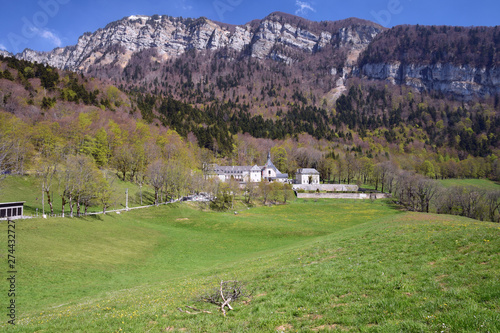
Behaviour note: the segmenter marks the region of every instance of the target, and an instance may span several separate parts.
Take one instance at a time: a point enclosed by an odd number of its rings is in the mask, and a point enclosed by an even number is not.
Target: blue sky
[[[145,0],[138,1],[119,0],[15,0],[3,2],[0,14],[0,48],[16,54],[26,48],[43,51],[47,51],[60,46],[74,45],[84,32],[93,32],[111,22],[133,14],[146,15],[156,14],[197,18],[204,15],[210,19],[233,24],[243,24],[254,19],[260,19],[274,11],[280,11],[301,16],[308,19],[317,21],[328,20],[338,20],[350,17],[357,17],[373,21],[388,27],[401,24],[480,26],[491,26],[500,25],[500,1],[496,0],[473,1],[457,0],[283,0]]]

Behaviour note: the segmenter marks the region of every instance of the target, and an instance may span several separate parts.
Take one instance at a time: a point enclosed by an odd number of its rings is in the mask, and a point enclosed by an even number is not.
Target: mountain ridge
[[[254,20],[242,25],[233,25],[210,20],[204,17],[193,19],[189,18],[185,19],[161,15],[146,16],[140,15],[132,15],[110,23],[92,33],[86,32],[81,36],[76,44],[43,52],[27,49],[15,56],[25,60],[34,60],[38,59],[46,63],[63,69],[79,70],[69,64],[65,64],[66,67],[60,67],[61,62],[56,63],[53,58],[76,49],[90,37],[112,37],[124,29],[131,28],[134,24],[144,31],[149,25],[157,29],[152,31],[151,38],[152,44],[148,47],[158,47],[160,51],[170,55],[179,55],[183,53],[178,50],[184,51],[190,47],[201,49],[200,45],[208,48],[216,46],[230,46],[237,50],[241,51],[243,45],[249,44],[262,29],[264,24],[272,22],[283,25],[293,23],[305,25],[306,29],[301,28],[290,31],[299,34],[305,29],[304,36],[318,41],[321,36],[313,36],[306,30],[315,30],[316,35],[327,30],[332,30],[358,24],[372,26],[381,31],[385,28],[373,22],[352,18],[336,21],[313,22],[294,15],[276,12],[270,14],[261,20]],[[187,45],[183,48],[175,47],[176,40],[175,35],[179,33],[179,28],[184,28],[195,34],[199,39],[203,39],[203,34],[208,28],[212,28],[209,39],[213,44],[205,43],[192,39],[192,43]],[[133,45],[139,43],[129,40],[112,39],[107,42],[114,43],[119,42],[133,51],[139,51],[143,49],[135,49]],[[233,33],[237,35],[221,44],[217,44],[213,38],[227,37],[222,34]],[[174,38],[169,39],[154,33],[161,28],[173,34]],[[162,49],[161,45],[154,45],[161,41],[167,41],[167,48]],[[136,33],[137,39],[144,38],[144,34]],[[127,33],[132,34],[134,30],[128,30]],[[245,32],[252,34],[245,36]],[[111,46],[102,44],[97,46]],[[241,44],[240,40],[247,43]],[[215,32],[219,34],[212,36]],[[172,27],[177,29],[172,31]]]
[[[234,66],[235,62],[246,62],[256,58],[266,71],[275,65],[266,62],[282,63],[289,67],[301,67],[301,74],[291,74],[296,81],[309,69],[308,78],[300,87],[312,90],[319,100],[333,101],[345,91],[346,81],[354,77],[390,82],[399,85],[406,85],[421,91],[436,91],[464,100],[500,95],[500,30],[496,27],[479,27],[474,28],[456,27],[399,26],[389,29],[370,21],[354,18],[335,21],[314,22],[301,17],[280,12],[274,12],[261,19],[256,19],[242,25],[235,25],[217,22],[204,18],[177,18],[165,15],[142,16],[132,15],[110,23],[92,33],[84,33],[75,45],[59,48],[46,52],[39,52],[27,49],[15,56],[21,59],[43,63],[56,67],[126,83],[131,88],[136,84],[131,78],[130,72],[134,72],[144,80],[139,85],[149,85],[157,81],[163,81],[167,73],[172,70],[167,63],[172,60],[185,58],[186,54],[193,51],[204,54],[189,72],[199,81],[206,76],[208,83],[216,85],[220,73],[204,69],[203,61],[217,61],[219,67]],[[312,77],[327,67],[331,77],[320,74],[323,83],[318,85]],[[176,96],[175,87],[160,88],[158,83],[155,88]],[[224,91],[216,88],[212,95],[224,100]],[[460,56],[460,50],[466,50],[474,56],[470,58]],[[451,49],[458,55],[452,62],[448,54]],[[493,54],[492,61],[482,60]],[[243,96],[234,89],[231,93]],[[276,76],[280,82],[287,79]],[[181,79],[172,84],[182,84]],[[487,51],[480,49],[486,44]],[[265,72],[257,75],[264,78]],[[187,75],[188,82],[193,79]]]

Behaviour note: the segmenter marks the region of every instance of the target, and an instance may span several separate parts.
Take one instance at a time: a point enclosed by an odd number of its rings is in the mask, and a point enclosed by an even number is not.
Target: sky
[[[500,0],[477,0],[473,1],[459,0],[206,0],[142,0],[138,1],[124,0],[15,0],[4,1],[0,13],[0,50],[6,50],[15,54],[27,48],[39,51],[48,51],[55,48],[76,44],[80,35],[86,32],[93,32],[109,23],[131,15],[151,15],[155,14],[196,18],[203,16],[216,21],[233,24],[244,24],[254,19],[262,19],[275,10],[300,16],[313,21],[332,21],[355,17],[369,20],[387,27],[404,24],[477,26],[493,26],[500,25]]]

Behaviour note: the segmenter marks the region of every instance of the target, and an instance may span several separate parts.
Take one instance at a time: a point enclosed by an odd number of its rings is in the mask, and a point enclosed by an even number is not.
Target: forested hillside
[[[333,22],[312,22],[296,16],[275,12],[262,19],[236,26],[211,21],[205,18],[193,19],[175,18],[163,15],[126,17],[92,33],[83,34],[76,45],[47,52],[26,51],[16,56],[76,70],[81,73],[59,72],[53,68],[33,64],[34,71],[23,61],[9,60],[2,63],[4,109],[24,119],[54,121],[63,126],[66,114],[96,112],[118,123],[134,119],[161,130],[167,128],[223,163],[262,163],[260,159],[270,147],[286,144],[288,155],[295,155],[294,147],[305,147],[312,156],[341,156],[348,153],[375,159],[405,156],[438,164],[446,160],[462,161],[472,157],[488,159],[490,167],[499,154],[500,94],[498,63],[500,32],[497,27],[398,26],[386,29],[372,22],[356,19]],[[284,170],[293,174],[295,166],[318,166],[318,157],[294,164]],[[239,148],[258,141],[258,154],[240,154]],[[416,170],[415,161],[403,168]]]
[[[353,183],[393,193],[402,205],[411,210],[430,211],[446,212],[482,219],[498,220],[497,192],[458,187],[438,191],[438,184],[422,178],[481,178],[500,179],[498,100],[492,98],[472,103],[448,100],[439,94],[420,93],[410,88],[360,80],[351,80],[346,93],[338,98],[332,107],[312,105],[299,91],[285,105],[278,107],[274,116],[254,115],[247,104],[215,99],[211,102],[189,104],[169,96],[133,89],[125,92],[104,81],[12,58],[1,58],[0,162],[2,178],[9,174],[35,175],[46,196],[52,213],[54,196],[61,197],[62,209],[78,215],[94,205],[104,210],[114,204],[112,191],[113,173],[124,181],[133,181],[140,187],[147,184],[154,193],[155,203],[195,192],[204,191],[225,199],[213,207],[229,207],[231,187],[218,186],[204,178],[205,165],[212,163],[231,165],[262,165],[269,150],[277,167],[294,178],[297,168],[317,167],[324,182]],[[271,188],[248,189],[248,203],[259,195],[264,202],[285,200],[279,196],[287,191]]]
[[[402,61],[408,63],[428,64],[447,63],[458,65],[467,65],[471,67],[488,67],[500,65],[500,56],[498,50],[500,46],[500,27],[467,27],[406,25],[395,27],[384,32],[377,36],[360,58],[360,65],[371,63],[389,63],[395,61]]]
[[[28,136],[24,141],[31,141],[36,149],[43,150],[46,138],[32,138],[47,131],[37,129],[47,127],[64,142],[65,150],[73,155],[86,151],[90,156],[96,145],[108,149],[97,161],[99,166],[107,166],[123,141],[114,142],[116,128],[127,133],[125,137],[132,138],[134,129],[140,126],[155,133],[173,133],[205,157],[195,163],[201,170],[201,165],[219,159],[226,159],[226,163],[261,164],[267,150],[274,146],[284,146],[290,159],[295,161],[282,170],[293,174],[295,166],[318,167],[322,158],[341,156],[351,152],[358,157],[365,156],[375,161],[400,156],[429,160],[438,165],[445,160],[461,161],[470,157],[485,158],[490,166],[498,157],[500,125],[498,97],[470,103],[450,100],[439,94],[419,93],[410,88],[351,79],[346,93],[338,98],[333,105],[320,107],[313,105],[304,94],[298,91],[289,98],[286,104],[275,106],[276,113],[272,116],[252,113],[245,102],[214,100],[210,102],[189,104],[166,95],[143,92],[136,88],[125,93],[109,83],[69,72],[63,72],[51,67],[10,58],[1,58],[1,107],[8,112],[4,116],[21,122],[31,131],[19,130],[15,135]],[[300,156],[300,148],[305,148],[307,158]],[[15,167],[16,172],[24,172],[25,167]],[[419,169],[413,164],[404,168]],[[261,97],[267,97],[268,93],[261,93]],[[481,176],[496,177],[488,173]],[[253,153],[247,153],[251,145]],[[443,172],[444,177],[453,177]]]

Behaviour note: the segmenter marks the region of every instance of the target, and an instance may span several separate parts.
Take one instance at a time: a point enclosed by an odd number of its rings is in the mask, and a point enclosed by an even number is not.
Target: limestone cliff
[[[385,31],[377,36],[370,44],[360,57],[358,74],[362,77],[377,80],[387,80],[397,84],[407,85],[423,91],[438,91],[464,99],[469,99],[474,96],[485,97],[500,94],[500,27],[460,27],[438,26],[417,26],[398,26]]]
[[[261,20],[255,20],[243,25],[231,25],[212,21],[206,18],[186,19],[155,15],[126,17],[92,33],[86,33],[80,37],[76,45],[55,49],[49,52],[36,52],[28,49],[17,55],[18,58],[47,64],[60,68],[113,79],[130,80],[124,73],[132,67],[143,72],[150,70],[149,63],[163,64],[170,59],[182,58],[185,53],[194,50],[201,53],[226,52],[221,61],[234,62],[250,58],[259,61],[273,61],[300,68],[301,72],[295,74],[296,81],[303,77],[305,69],[309,68],[311,77],[304,88],[320,91],[327,100],[335,100],[344,91],[347,80],[352,77],[359,77],[371,80],[384,80],[413,87],[422,91],[439,91],[463,99],[469,99],[475,96],[484,97],[500,94],[500,28],[429,27],[405,26],[386,29],[372,22],[356,19],[350,19],[333,22],[314,22],[295,16],[277,12]],[[162,75],[141,73],[140,77],[145,80],[162,80]],[[208,76],[206,71],[192,74],[200,79]],[[319,75],[323,83],[315,87],[314,75]],[[326,70],[331,78],[321,77]],[[138,66],[137,61],[143,61],[145,66]]]
[[[288,20],[286,14],[274,13],[265,19],[238,26],[223,24],[202,18],[196,20],[175,18],[164,16],[131,16],[109,24],[93,33],[87,33],[80,37],[76,45],[63,48],[58,48],[48,52],[38,52],[27,49],[16,56],[22,59],[44,63],[63,69],[85,72],[93,65],[115,63],[124,68],[133,54],[153,47],[163,59],[180,56],[188,50],[193,49],[200,51],[227,48],[240,52],[250,50],[250,56],[259,59],[268,58],[292,63],[293,59],[279,50],[280,46],[310,54],[329,45],[348,45],[354,49],[363,49],[383,28],[371,22],[358,20],[353,25],[348,21],[339,24],[327,26],[323,29],[316,23],[290,16],[292,19]]]
[[[11,54],[12,53],[3,50],[0,50],[0,55],[6,57],[14,56]]]
[[[17,55],[18,58],[48,64],[59,68],[86,73],[91,68],[109,65],[124,69],[135,54],[148,49],[155,49],[161,60],[182,56],[186,51],[194,49],[198,51],[229,49],[260,60],[271,59],[289,64],[300,61],[299,57],[292,55],[298,52],[306,56],[329,47],[334,51],[341,49],[348,49],[349,62],[353,64],[359,54],[384,28],[372,22],[355,19],[333,22],[317,23],[284,13],[274,13],[263,19],[237,26],[214,22],[205,18],[194,19],[184,19],[165,16],[130,16],[109,24],[93,33],[86,33],[80,37],[76,45],[55,49],[49,52],[39,52],[27,49]]]
[[[387,80],[394,84],[400,84],[413,87],[421,91],[438,91],[451,94],[464,99],[469,99],[475,96],[484,97],[493,96],[500,93],[500,68],[496,67],[486,68],[487,67],[478,68],[467,65],[456,65],[448,63],[428,64],[403,64],[400,62],[386,63],[365,64],[361,69],[360,73],[362,77],[374,80]]]

